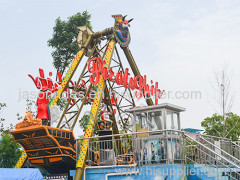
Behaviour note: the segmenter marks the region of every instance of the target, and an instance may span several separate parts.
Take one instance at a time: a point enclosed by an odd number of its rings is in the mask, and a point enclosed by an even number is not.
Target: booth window
[[[156,130],[162,130],[163,128],[163,120],[162,111],[158,111],[154,112],[150,112],[148,113],[149,125],[150,126],[149,129],[153,131]]]
[[[139,113],[141,114],[136,114],[136,130],[143,129],[148,130],[147,121],[147,113]]]
[[[179,130],[179,113],[173,112],[173,129],[178,130]]]
[[[166,128],[169,129],[179,130],[179,114],[180,113],[169,110],[167,110],[167,115],[166,124]]]

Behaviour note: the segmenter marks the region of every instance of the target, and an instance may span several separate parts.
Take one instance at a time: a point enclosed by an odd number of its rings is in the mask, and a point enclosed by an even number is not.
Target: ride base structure
[[[24,149],[26,153],[31,164],[36,166],[40,166],[46,170],[50,173],[68,173],[70,169],[74,169],[76,160],[76,145],[75,138],[72,131],[56,128],[45,126],[41,126],[37,127],[31,127],[31,129],[25,128],[11,132],[13,136],[15,141],[19,143]]]
[[[147,84],[147,77],[141,74],[128,46],[131,40],[129,29],[131,20],[126,20],[126,16],[118,15],[113,15],[115,22],[113,27],[95,33],[85,26],[78,27],[79,33],[77,40],[80,50],[73,61],[63,80],[58,73],[59,82],[57,86],[51,79],[45,77],[43,70],[39,70],[40,76],[35,79],[30,75],[36,86],[46,98],[38,103],[38,119],[34,120],[28,112],[22,123],[16,126],[16,130],[11,131],[15,141],[25,148],[15,168],[24,168],[27,163],[45,170],[49,175],[66,173],[74,176],[75,180],[88,179],[208,179],[240,179],[240,143],[230,141],[229,139],[199,135],[192,137],[180,129],[180,113],[186,109],[167,103],[157,104],[163,92],[158,87],[158,82]],[[85,127],[84,137],[80,139],[75,139],[73,130],[84,107],[91,104],[90,112]],[[57,104],[65,92],[77,94],[74,96],[67,96],[67,102],[62,112],[58,111]],[[42,111],[48,113],[47,101],[50,92],[56,92],[49,106],[51,114],[41,116]],[[124,68],[125,63],[121,60],[118,45],[120,46],[130,68]],[[56,127],[51,121],[51,126],[47,126],[50,117],[58,117]],[[145,100],[147,106],[138,107],[136,102],[141,98]],[[78,80],[73,83],[73,76],[79,73]],[[134,78],[130,75],[132,71]]]

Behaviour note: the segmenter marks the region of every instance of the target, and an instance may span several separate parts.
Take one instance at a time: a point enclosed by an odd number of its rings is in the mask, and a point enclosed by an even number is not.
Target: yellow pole
[[[61,96],[61,95],[66,88],[67,88],[70,81],[77,68],[81,61],[85,52],[85,51],[89,45],[91,41],[91,36],[89,36],[88,39],[85,44],[78,53],[74,59],[69,69],[62,82],[60,89],[57,91],[55,96],[51,102],[49,106],[49,108],[57,103]]]
[[[105,84],[106,86],[105,81],[101,75],[97,88],[96,94],[91,108],[90,116],[87,127],[85,132],[84,137],[85,138],[91,137],[94,130],[94,126],[95,126],[98,114],[100,104],[102,100],[102,96],[104,92]],[[80,147],[80,152],[78,157],[76,166],[77,170],[76,171],[75,180],[81,180],[83,175],[85,165],[87,157],[88,143],[88,139],[84,139],[81,144]],[[111,61],[113,53],[114,48],[116,43],[114,39],[113,39],[109,42],[104,59],[104,61],[107,63],[103,66],[109,68],[110,66]]]

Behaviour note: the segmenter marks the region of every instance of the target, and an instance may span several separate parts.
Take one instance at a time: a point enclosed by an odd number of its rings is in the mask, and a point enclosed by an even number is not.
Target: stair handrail
[[[240,148],[240,145],[238,144],[233,141],[231,142],[236,146]]]
[[[204,140],[206,142],[210,145],[219,150],[223,153],[230,157],[236,161],[240,164],[240,160],[237,158],[228,153],[219,147],[210,142],[204,138],[200,136],[200,139]]]
[[[185,158],[188,159],[195,163],[195,164],[199,164],[204,170],[205,171],[209,171],[208,166],[207,168],[206,164],[202,164],[195,161],[195,160],[188,157]],[[213,159],[214,159],[216,158],[212,156],[206,152],[202,149],[198,147],[196,146],[198,145],[195,145],[201,153],[209,155],[207,156]],[[237,171],[234,170],[234,168],[228,167],[224,167],[230,169],[231,169],[230,172],[233,170],[238,176],[239,175],[240,175]],[[237,179],[230,174],[228,176],[233,179],[235,180],[239,180]],[[218,171],[218,167],[219,163],[225,165],[223,166],[227,166],[222,162],[218,162],[217,167],[217,171]],[[218,178],[219,178],[219,175],[221,178],[221,174],[218,173],[214,175]],[[209,164],[211,165],[216,166],[216,165],[212,163],[213,164]],[[221,170],[220,170],[221,172],[223,171]],[[207,162],[209,163],[209,161]]]
[[[231,141],[231,139],[229,138],[223,137],[213,136],[205,134],[199,134],[199,135],[207,137],[219,139]]]
[[[201,143],[195,139],[186,134],[184,134],[185,136],[186,137],[190,139],[190,140],[195,142],[197,144],[205,148],[209,151],[218,156],[230,164],[234,166],[239,169],[240,169],[240,166],[236,164],[230,160],[220,154],[216,153],[215,151]]]

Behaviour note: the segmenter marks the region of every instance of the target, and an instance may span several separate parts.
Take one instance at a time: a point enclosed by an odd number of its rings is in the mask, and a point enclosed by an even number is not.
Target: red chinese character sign
[[[151,79],[151,85],[148,84],[146,75],[142,76],[130,77],[129,69],[127,67],[124,72],[122,71],[115,73],[112,68],[107,69],[107,68],[102,65],[106,62],[102,62],[101,58],[97,57],[94,57],[89,61],[88,66],[88,71],[94,75],[90,76],[90,81],[93,85],[97,85],[101,76],[102,76],[104,80],[109,80],[119,85],[123,85],[125,88],[129,88],[132,90],[138,90],[139,93],[136,92],[135,96],[139,98],[143,97],[143,93],[147,98],[154,95],[155,100],[155,104],[158,104],[158,99],[160,99],[164,91],[161,91],[158,87],[158,82],[155,82],[155,85]]]
[[[31,75],[30,74],[28,75],[33,81],[35,85],[40,91],[37,98],[37,108],[38,112],[37,114],[37,118],[42,120],[42,125],[47,125],[49,122],[51,116],[50,115],[50,111],[48,106],[49,96],[60,88],[61,85],[63,80],[62,76],[60,72],[57,73],[58,81],[53,81],[51,77],[52,77],[52,72],[49,73],[49,77],[45,77],[44,70],[39,68],[39,74],[40,75],[35,78]],[[78,98],[82,99],[87,88],[86,84],[84,80],[82,80],[80,84],[78,86],[78,92],[74,92],[73,90],[77,83],[76,81],[70,81],[69,86],[70,87],[65,90],[66,93],[64,93],[66,100],[71,100],[70,104],[72,105],[76,103],[76,98]],[[95,94],[95,90],[91,89],[86,100],[86,102],[91,102],[94,100]],[[110,92],[111,101],[113,106],[116,106],[116,103],[113,97],[113,94]],[[113,111],[116,113],[116,110]]]
[[[42,119],[43,123],[43,125],[47,125],[50,119],[50,113],[48,105],[49,98],[49,94],[50,95],[59,89],[62,83],[62,76],[60,72],[57,73],[58,80],[59,81],[55,82],[51,79],[52,75],[52,72],[49,73],[49,77],[45,77],[44,70],[39,68],[39,75],[41,76],[37,76],[35,79],[32,75],[28,75],[33,81],[35,85],[40,91],[37,98],[37,111],[38,109],[37,117],[38,119]],[[69,88],[65,89],[67,101],[68,99],[69,101],[72,92],[70,91],[73,91]],[[82,90],[86,90],[85,80],[82,80],[81,84],[78,86],[82,88]],[[70,87],[72,87],[76,86],[76,82],[70,81]],[[71,104],[73,104],[75,103],[75,99],[71,99]],[[77,94],[77,97],[79,97],[83,94],[78,93],[80,94]],[[80,92],[84,93],[83,91]]]

